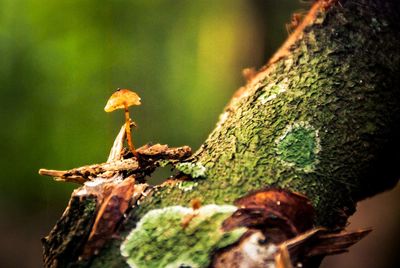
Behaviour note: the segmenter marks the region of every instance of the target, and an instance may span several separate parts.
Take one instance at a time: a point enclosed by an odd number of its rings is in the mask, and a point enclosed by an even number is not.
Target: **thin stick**
[[[125,120],[126,120],[125,124],[126,136],[129,148],[136,158],[138,158],[138,155],[135,149],[133,144],[131,135],[130,122],[129,111],[127,105],[125,105]]]

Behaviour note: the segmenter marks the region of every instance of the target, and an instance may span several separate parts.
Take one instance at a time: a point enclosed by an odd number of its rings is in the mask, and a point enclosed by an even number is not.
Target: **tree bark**
[[[241,225],[231,230],[221,231],[220,227],[237,209],[238,200],[256,191],[267,193],[279,189],[306,196],[315,210],[312,214],[313,224],[331,229],[343,227],[355,208],[357,201],[393,187],[398,182],[399,174],[396,164],[400,162],[400,32],[400,9],[395,0],[317,1],[301,23],[270,61],[235,94],[220,117],[218,124],[198,151],[189,158],[151,162],[160,165],[171,164],[180,174],[157,187],[146,186],[133,191],[138,195],[133,200],[120,194],[124,190],[109,191],[106,198],[95,191],[88,193],[78,189],[72,196],[69,207],[48,237],[44,239],[46,266],[51,267],[134,267],[196,267],[218,266],[215,257],[220,252],[234,250],[234,245],[253,237],[249,225]],[[110,201],[114,196],[119,210],[121,204],[129,203],[129,208],[120,211],[113,223],[98,244],[89,242],[104,200]],[[145,183],[138,172],[133,174],[120,173],[119,181],[132,175],[143,187]],[[283,194],[277,205],[286,200],[296,200],[295,196]],[[225,267],[235,267],[233,258]],[[334,239],[328,233],[323,239]],[[110,206],[102,206],[107,211]],[[310,237],[320,232],[316,230]]]

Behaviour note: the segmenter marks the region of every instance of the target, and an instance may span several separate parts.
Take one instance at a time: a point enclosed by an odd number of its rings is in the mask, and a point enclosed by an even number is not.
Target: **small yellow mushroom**
[[[137,157],[137,154],[133,145],[131,134],[130,124],[131,119],[130,119],[128,107],[135,105],[141,105],[141,99],[136,93],[131,91],[127,89],[117,89],[117,91],[111,95],[104,109],[107,112],[111,112],[117,109],[124,109],[125,113],[125,123],[126,135],[129,148],[133,154]]]

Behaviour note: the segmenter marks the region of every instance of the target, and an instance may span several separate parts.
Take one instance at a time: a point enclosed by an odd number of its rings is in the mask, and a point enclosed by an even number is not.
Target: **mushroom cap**
[[[130,106],[135,105],[140,105],[141,103],[141,98],[134,92],[130,90],[126,89],[118,89],[117,91],[113,93],[107,102],[107,103],[104,109],[107,112],[111,112],[117,109],[123,109]]]

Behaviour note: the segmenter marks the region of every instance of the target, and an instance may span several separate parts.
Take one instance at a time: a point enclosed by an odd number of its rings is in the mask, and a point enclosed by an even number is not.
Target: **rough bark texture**
[[[164,266],[177,267],[181,264],[194,267],[210,265],[214,251],[236,242],[244,232],[241,228],[226,234],[215,233],[210,223],[219,224],[232,213],[234,201],[252,191],[269,187],[281,188],[302,194],[308,197],[315,209],[315,224],[328,227],[343,226],[348,218],[355,210],[356,202],[394,186],[398,180],[400,122],[400,54],[399,7],[396,1],[360,0],[322,1],[315,5],[311,13],[292,37],[264,68],[244,87],[238,91],[221,116],[216,128],[201,147],[192,157],[175,165],[176,169],[187,175],[154,188],[152,192],[135,203],[116,231],[120,238],[110,240],[97,256],[85,261],[77,261],[78,254],[72,254],[68,261],[73,266],[108,267],[128,267],[127,262],[138,267],[149,267]],[[203,208],[190,210],[190,201],[200,198]],[[179,221],[184,218],[195,222],[195,227],[183,228]],[[135,234],[138,238],[150,238],[148,243],[141,244],[135,240]],[[72,230],[74,223],[67,222],[62,233]],[[76,212],[84,209],[80,206],[75,206]]]

